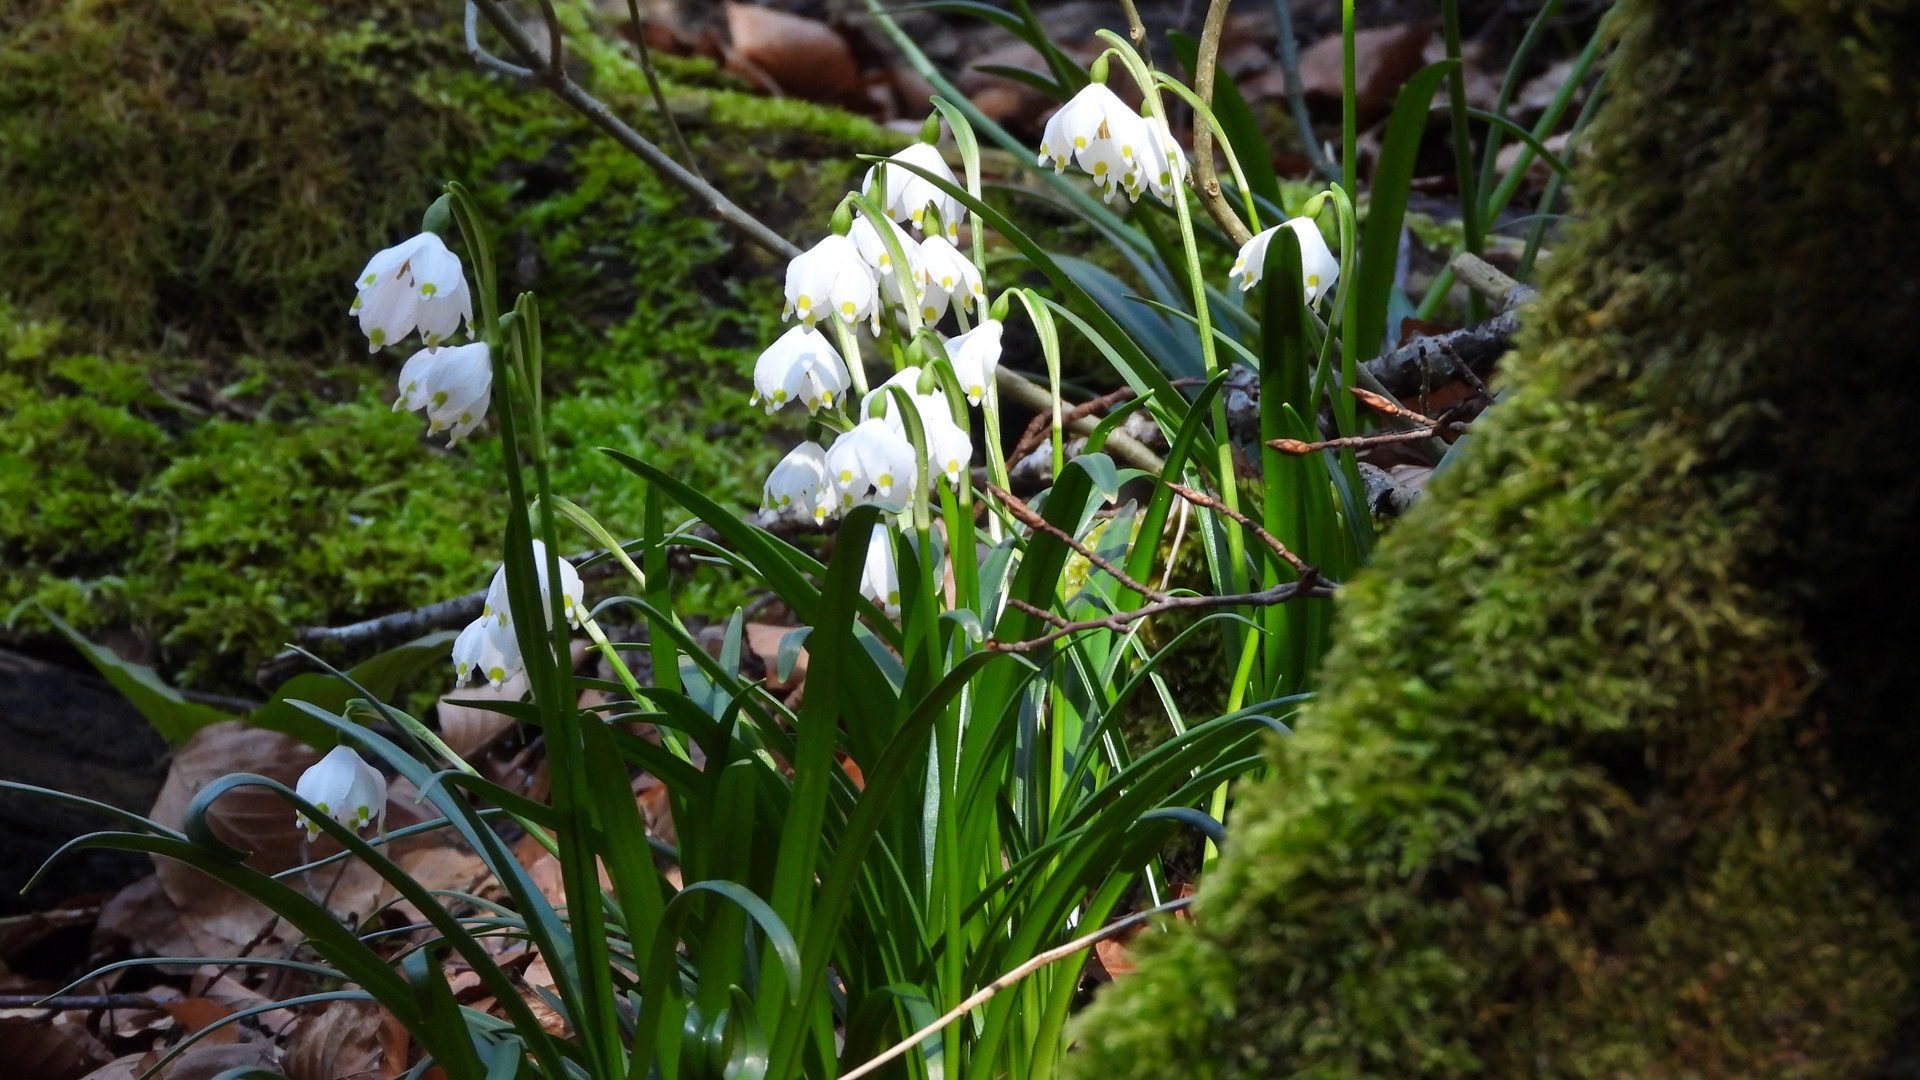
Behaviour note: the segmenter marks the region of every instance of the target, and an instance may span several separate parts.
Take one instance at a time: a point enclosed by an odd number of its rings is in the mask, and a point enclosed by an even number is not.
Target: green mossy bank
[[[419,418],[389,414],[393,378],[410,348],[369,356],[347,311],[353,277],[372,251],[410,235],[445,179],[467,182],[493,211],[505,288],[537,290],[549,320],[549,396],[560,459],[556,485],[619,529],[637,526],[638,486],[593,448],[608,445],[661,461],[725,501],[757,503],[757,473],[779,454],[766,421],[747,410],[751,361],[778,326],[780,269],[542,93],[475,73],[462,44],[459,3],[25,0],[0,11],[0,420],[0,634],[42,631],[32,600],[203,688],[243,689],[254,664],[302,625],[346,622],[467,591],[485,583],[501,526],[496,443],[483,433],[451,451],[424,443]],[[903,140],[847,113],[750,96],[700,62],[669,62],[669,89],[707,173],[734,198],[802,242],[824,229],[826,211],[859,166],[852,154],[892,150]],[[641,131],[661,134],[636,68],[589,21],[586,6],[564,6],[582,77]]]
[[[1630,0],[1573,241],[1558,252],[1503,400],[1476,431],[1473,447],[1344,594],[1322,694],[1272,756],[1273,776],[1243,795],[1221,870],[1202,889],[1199,926],[1143,935],[1139,971],[1106,991],[1080,1022],[1069,1077],[1790,1077],[1907,1076],[1916,1073],[1916,816],[1920,738],[1910,679],[1919,497],[1911,304],[1920,292],[1920,4],[1890,0]]]

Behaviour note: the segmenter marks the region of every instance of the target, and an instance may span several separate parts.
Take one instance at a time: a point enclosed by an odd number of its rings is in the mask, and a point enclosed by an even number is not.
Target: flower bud
[[[941,117],[937,111],[931,114],[923,124],[920,134],[920,142],[933,146],[939,142],[941,134]]]
[[[1089,68],[1089,75],[1092,82],[1103,84],[1107,82],[1109,71],[1109,58],[1111,54],[1110,50],[1099,55]]]
[[[431,204],[423,214],[421,229],[422,233],[432,233],[444,236],[452,224],[451,210],[452,194],[442,195]]]

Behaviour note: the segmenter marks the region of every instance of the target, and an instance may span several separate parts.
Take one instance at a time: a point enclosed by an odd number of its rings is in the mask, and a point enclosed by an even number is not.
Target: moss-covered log
[[[1082,1021],[1069,1075],[1097,1079],[1248,1076],[1827,1077],[1911,1074],[1915,1039],[1917,722],[1907,678],[1917,580],[1914,297],[1920,292],[1920,4],[1898,0],[1630,0],[1572,240],[1560,250],[1510,374],[1513,394],[1484,419],[1471,451],[1381,547],[1375,565],[1347,590],[1321,696],[1273,756],[1273,776],[1242,796],[1224,863],[1203,889],[1199,927],[1147,935],[1140,970],[1108,991]]]

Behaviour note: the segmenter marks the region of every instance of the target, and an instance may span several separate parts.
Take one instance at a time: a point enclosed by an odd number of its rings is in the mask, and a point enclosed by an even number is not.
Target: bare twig
[[[1156,601],[1165,599],[1167,594],[1136,581],[1123,570],[1095,552],[1070,534],[1047,521],[1022,500],[988,480],[984,486],[1004,504],[1017,520],[1034,530],[1047,533],[1066,544],[1093,565],[1109,574],[1124,587]]]
[[[1003,990],[1016,984],[1030,974],[1057,961],[1068,958],[1153,916],[1180,910],[1192,904],[1197,897],[1188,896],[1126,917],[1063,945],[1036,955],[966,999],[947,1013],[887,1050],[842,1075],[841,1080],[858,1080],[917,1046],[928,1037],[956,1021]]]
[[[1449,365],[1433,363],[1435,354],[1449,354],[1461,365],[1483,371],[1490,370],[1495,362],[1510,349],[1520,325],[1516,310],[1510,310],[1481,324],[1447,334],[1419,337],[1393,352],[1366,362],[1363,366],[1388,392],[1400,398],[1410,395],[1435,374],[1445,375]]]
[[[1304,578],[1311,569],[1303,560],[1293,553],[1277,538],[1242,513],[1228,506],[1222,501],[1204,492],[1179,484],[1167,483],[1169,489],[1186,501],[1221,513],[1252,531],[1266,546],[1291,566]]]
[[[1335,594],[1338,585],[1322,580],[1314,568],[1309,567],[1298,581],[1283,583],[1259,592],[1218,596],[1192,596],[1174,597],[1129,611],[1089,620],[1070,622],[1016,598],[1008,597],[1008,605],[1057,626],[1056,630],[1039,638],[1014,642],[991,639],[985,643],[985,648],[999,652],[1020,653],[1036,651],[1072,634],[1095,629],[1105,629],[1122,632],[1139,620],[1174,611],[1205,610],[1235,606],[1268,607],[1298,599],[1330,598]]]
[[[1347,437],[1310,443],[1289,439],[1272,439],[1265,444],[1284,454],[1301,456],[1318,451],[1332,449],[1363,449],[1378,446],[1420,441],[1434,436],[1435,432],[1442,429],[1455,430],[1466,426],[1457,422],[1450,422],[1433,429],[1421,429],[1372,435]]]
[[[647,25],[640,12],[637,0],[627,0],[641,67],[658,110],[684,160],[686,167],[697,176],[704,177],[699,168],[693,152],[668,104],[651,60],[650,48],[647,41]]]
[[[1051,425],[1051,407],[1037,413],[1007,457],[1008,462],[1018,462],[1042,446],[1047,440]],[[1072,407],[1063,413],[1062,424],[1070,427],[1075,421],[1111,407],[1134,396],[1132,387],[1123,387],[1109,393]]]
[[[1236,246],[1245,245],[1253,234],[1223,196],[1214,163],[1213,130],[1205,117],[1196,110],[1193,125],[1194,187],[1209,214],[1225,230]],[[1193,89],[1198,98],[1212,108],[1220,40],[1230,0],[1211,0],[1197,50]]]
[[[1386,397],[1359,387],[1350,387],[1348,391],[1365,404],[1379,411],[1402,418],[1429,428],[1436,426],[1439,422],[1404,406]]]
[[[1051,413],[1053,399],[1048,390],[1003,366],[996,369],[996,386],[1008,398],[1028,408]],[[1135,467],[1157,474],[1165,471],[1166,463],[1162,458],[1138,440],[1122,431],[1114,430],[1107,437],[1106,449],[1113,456]],[[1073,434],[1088,435],[1097,427],[1097,422],[1090,417],[1084,416],[1065,424]]]
[[[1496,312],[1504,312],[1525,301],[1532,294],[1522,284],[1472,252],[1463,252],[1449,263],[1457,277],[1473,291],[1492,302]]]
[[[479,12],[477,7],[470,3],[466,6],[464,22],[466,42],[470,55],[482,69],[517,79],[532,79],[535,73],[532,69],[513,64],[493,55],[482,46],[478,39],[477,24]]]
[[[1134,47],[1145,55],[1147,33],[1134,0],[1120,0],[1129,28],[1129,38]]]
[[[563,70],[564,53],[563,48],[563,37],[559,20],[551,0],[539,0],[542,13],[549,37],[549,47],[548,72],[559,72]]]
[[[687,169],[612,113],[607,106],[587,93],[567,76],[563,68],[542,59],[532,41],[500,0],[469,0],[470,8],[476,7],[528,66],[525,77],[513,70],[503,72],[536,80],[676,186],[706,203],[716,216],[777,257],[790,259],[802,253],[800,249],[739,207],[705,180]],[[491,70],[514,67],[504,61],[488,62],[475,37],[469,39],[477,62]]]

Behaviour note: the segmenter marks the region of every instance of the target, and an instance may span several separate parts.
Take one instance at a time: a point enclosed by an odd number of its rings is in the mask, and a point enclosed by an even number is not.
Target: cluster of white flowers
[[[408,359],[401,371],[395,410],[426,411],[430,433],[448,432],[450,446],[472,432],[484,418],[490,403],[492,368],[490,350],[484,342],[443,349],[464,322],[472,333],[472,297],[459,259],[435,233],[424,232],[374,255],[356,281],[357,293],[349,312],[357,316],[372,353],[383,346],[397,344],[417,329],[424,348]]]
[[[1044,131],[1037,163],[1063,172],[1070,162],[1093,177],[1109,203],[1117,193],[1125,192],[1131,201],[1137,201],[1143,191],[1150,190],[1164,203],[1173,203],[1175,185],[1183,181],[1188,167],[1185,155],[1161,120],[1139,114],[1098,80],[1086,86],[1051,117]]]
[[[887,216],[879,226],[862,214],[790,262],[786,275],[784,315],[800,322],[764,351],[755,365],[753,402],[773,412],[797,400],[812,414],[846,404],[857,356],[843,356],[816,324],[836,318],[849,328],[865,320],[876,336],[889,309],[899,314],[911,303],[926,326],[935,326],[954,305],[981,318],[977,324],[944,344],[966,401],[979,406],[990,387],[1001,356],[1002,323],[986,316],[984,287],[978,268],[956,246],[965,208],[939,186],[899,164],[913,165],[952,184],[954,177],[936,147],[922,141],[868,170],[863,185]],[[954,485],[965,483],[974,451],[967,424],[941,388],[921,394],[922,368],[907,367],[862,397],[848,427],[827,446],[805,441],[777,463],[763,486],[764,504],[769,511],[797,510],[820,522],[861,505],[876,505],[895,515],[906,512],[917,492],[941,475]],[[862,580],[862,592],[890,611],[897,610],[898,591],[890,530],[875,530]],[[925,441],[927,468],[920,469],[907,424],[888,388],[899,385],[910,395]],[[917,242],[903,224],[922,235]]]
[[[464,684],[469,678],[484,679],[496,688],[523,668],[523,660],[514,627],[507,590],[505,565],[497,569],[488,591],[481,616],[468,625],[454,642],[452,657],[457,673],[457,684]],[[564,559],[558,561],[562,608],[570,625],[578,627],[587,613],[584,603],[584,586],[573,566]],[[541,609],[547,613],[547,629],[551,629],[551,600],[545,544],[535,539],[531,546],[538,582]]]

